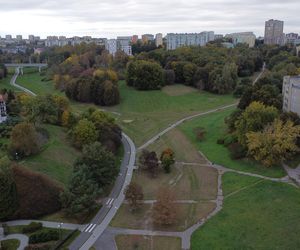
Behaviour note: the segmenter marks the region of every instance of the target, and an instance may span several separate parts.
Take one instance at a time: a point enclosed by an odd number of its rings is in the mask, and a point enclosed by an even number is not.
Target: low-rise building
[[[241,44],[246,44],[251,48],[255,46],[255,43],[256,37],[253,32],[242,32],[238,33],[234,33],[228,34],[224,37],[232,39],[232,41],[234,45]]]
[[[292,112],[296,113],[300,116],[300,76],[285,76],[283,82],[283,87],[282,91],[283,97],[283,111],[288,112]]]
[[[180,47],[187,46],[205,46],[208,42],[213,41],[214,41],[214,34],[213,30],[208,32],[194,33],[168,33],[167,36],[167,50],[174,50]]]
[[[2,123],[6,121],[7,119],[7,113],[6,106],[5,97],[4,95],[0,95],[0,123]]]

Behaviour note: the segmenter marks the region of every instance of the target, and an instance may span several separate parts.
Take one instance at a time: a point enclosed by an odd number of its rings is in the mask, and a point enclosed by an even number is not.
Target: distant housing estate
[[[282,91],[283,95],[283,111],[288,112],[292,112],[296,113],[300,116],[300,76],[285,76],[283,82],[283,87]]]
[[[231,38],[234,45],[241,44],[246,44],[251,48],[255,46],[255,43],[256,37],[253,32],[243,32],[239,33],[234,33],[228,34],[224,37],[229,38]]]
[[[185,46],[205,46],[208,42],[213,41],[214,41],[214,34],[213,30],[208,32],[194,33],[168,33],[167,36],[167,50],[172,50]]]

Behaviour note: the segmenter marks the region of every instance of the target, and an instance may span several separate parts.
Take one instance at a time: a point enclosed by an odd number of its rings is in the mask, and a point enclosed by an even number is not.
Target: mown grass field
[[[202,117],[196,118],[181,125],[179,128],[189,139],[197,149],[204,153],[205,156],[211,161],[229,168],[247,172],[250,172],[267,176],[276,177],[282,177],[286,175],[285,171],[279,167],[274,167],[268,168],[264,167],[260,164],[250,159],[234,160],[230,158],[229,150],[223,145],[217,144],[217,140],[223,137],[226,133],[226,125],[224,119],[235,109],[230,108],[225,111],[213,113]],[[204,128],[206,132],[205,137],[202,141],[197,140],[194,129],[200,127]]]
[[[130,250],[134,249],[143,250],[164,250],[168,249],[177,250],[181,250],[181,240],[180,238],[172,237],[150,236],[132,235],[117,235],[115,239],[118,249],[123,250]]]
[[[195,232],[192,236],[191,249],[195,250],[204,249],[300,249],[300,239],[299,235],[300,229],[299,219],[300,209],[300,190],[290,185],[282,183],[278,183],[265,180],[261,181],[257,178],[228,173],[223,176],[223,185],[225,196],[223,209],[214,217],[209,220],[206,224]]]
[[[73,168],[73,164],[76,159],[80,154],[70,143],[67,137],[66,131],[61,127],[50,125],[43,125],[49,134],[49,140],[45,146],[44,144],[42,151],[38,154],[24,159],[20,164],[35,171],[43,173],[64,185],[65,186],[67,184]]]
[[[189,87],[177,85],[167,87],[167,90],[147,91],[138,91],[132,88],[128,87],[124,81],[120,81],[119,85],[121,96],[121,103],[113,107],[107,108],[108,110],[118,112],[122,115],[117,120],[124,130],[135,142],[139,146],[166,127],[176,121],[186,116],[208,110],[228,104],[234,103],[235,99],[230,95],[226,95],[222,96],[195,90],[191,91]]]

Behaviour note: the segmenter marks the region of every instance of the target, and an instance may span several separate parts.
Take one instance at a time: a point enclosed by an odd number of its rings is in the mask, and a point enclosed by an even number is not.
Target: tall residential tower
[[[283,21],[275,20],[271,19],[271,20],[265,22],[265,30],[264,43],[268,45],[284,45],[285,41],[284,32],[283,34],[284,23]]]

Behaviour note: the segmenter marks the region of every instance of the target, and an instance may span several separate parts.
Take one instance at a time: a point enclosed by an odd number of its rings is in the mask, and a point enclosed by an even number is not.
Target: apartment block
[[[196,33],[168,33],[167,36],[167,50],[174,50],[180,47],[187,46],[205,46],[208,42],[213,41],[214,41],[214,32],[212,31],[207,32],[205,31],[206,32]]]
[[[283,21],[275,20],[271,19],[271,20],[265,22],[265,30],[264,43],[268,45],[281,45],[281,46],[285,44],[285,37],[283,31],[284,27],[284,23]]]
[[[228,34],[224,37],[229,38],[231,38],[234,45],[241,44],[246,44],[251,48],[255,46],[255,43],[256,37],[253,32],[239,32],[241,33],[236,33]]]
[[[283,111],[288,112],[292,112],[296,113],[300,116],[300,76],[285,76],[283,82],[283,87],[282,91],[283,97]]]

